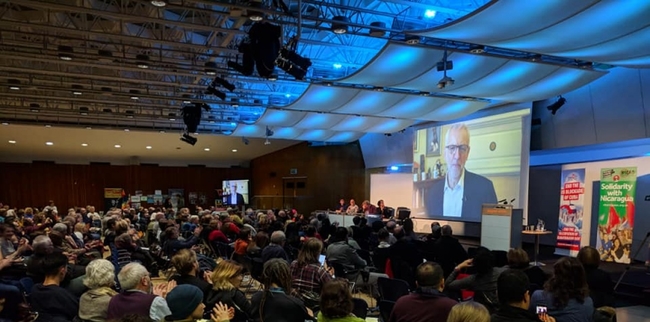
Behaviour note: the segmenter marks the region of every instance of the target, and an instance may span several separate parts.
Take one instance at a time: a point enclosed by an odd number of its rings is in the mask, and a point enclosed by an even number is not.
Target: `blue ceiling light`
[[[290,98],[291,96],[291,94],[285,94],[285,95],[286,98]]]
[[[437,12],[437,11],[429,9],[427,10],[426,10],[424,14],[425,18],[430,19],[434,18],[436,16]]]
[[[342,68],[342,64],[338,63],[334,63],[333,66],[333,68],[338,69]]]
[[[390,170],[393,171],[398,171],[399,169],[399,167],[397,166],[390,166]],[[434,12],[435,14],[435,11]]]

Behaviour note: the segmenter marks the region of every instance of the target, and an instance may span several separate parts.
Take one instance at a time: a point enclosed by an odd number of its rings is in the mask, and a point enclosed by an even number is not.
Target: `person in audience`
[[[405,227],[397,227],[394,234],[397,239],[397,242],[389,248],[389,258],[391,263],[391,267],[395,278],[403,280],[409,283],[411,289],[415,289],[416,285],[416,280],[415,276],[417,266],[423,262],[423,257],[413,239],[406,235]]]
[[[202,292],[206,297],[212,288],[211,281],[211,273],[213,272],[206,271],[203,276],[197,276],[200,274],[198,261],[196,253],[190,249],[182,249],[172,257],[171,264],[175,268],[177,275],[173,276],[169,279],[175,281],[179,285],[183,285],[187,284],[197,286]]]
[[[336,265],[348,273],[346,276],[341,276],[337,272],[337,276],[352,279],[356,276],[356,280],[352,280],[352,282],[356,282],[358,285],[369,284],[373,291],[372,295],[376,298],[378,298],[378,292],[377,281],[379,277],[387,277],[387,274],[372,272],[368,272],[367,262],[358,255],[357,250],[348,242],[348,229],[342,227],[338,227],[335,232],[330,244],[327,248],[326,255],[327,262],[335,269],[334,265]],[[363,280],[363,274],[356,274],[360,270],[364,270],[368,277],[368,281],[367,282]]]
[[[614,284],[609,274],[599,268],[600,260],[600,256],[598,250],[589,246],[585,246],[578,253],[577,258],[585,269],[586,279],[589,289],[589,295],[592,299],[594,307],[598,308],[604,306],[614,306],[615,302],[614,293]]]
[[[349,284],[345,279],[337,278],[325,284],[321,293],[320,302],[320,311],[318,314],[317,321],[322,322],[361,322],[365,321],[364,319],[357,317],[352,314],[353,306],[353,302]]]
[[[346,213],[349,215],[353,215],[358,213],[359,212],[359,208],[356,204],[354,199],[350,199],[350,203],[346,210]]]
[[[416,280],[417,288],[414,293],[399,298],[395,304],[388,322],[414,322],[419,321],[446,322],[450,311],[457,302],[442,293],[445,282],[442,268],[437,264],[433,262],[420,263],[416,270]]]
[[[389,257],[391,244],[389,242],[390,233],[384,228],[383,228],[378,231],[377,235],[378,237],[379,243],[377,247],[373,252],[373,262],[375,266],[379,272],[385,272],[386,266],[386,262]]]
[[[160,284],[154,287],[148,271],[143,265],[134,262],[128,264],[121,269],[118,275],[118,281],[121,287],[125,291],[112,297],[108,305],[107,316],[108,320],[118,319],[129,314],[134,314],[147,317],[154,321],[159,321],[171,313],[164,297],[175,285],[173,281],[167,284]]]
[[[447,278],[445,282],[446,290],[451,291],[470,290],[474,291],[474,300],[485,305],[491,310],[495,309],[498,304],[498,298],[496,294],[497,282],[498,277],[506,268],[495,268],[493,255],[486,247],[479,247],[473,259],[469,259],[459,264]],[[462,279],[457,280],[458,275],[463,269],[473,267],[476,273]]]
[[[542,288],[547,279],[546,275],[540,267],[536,266],[530,265],[530,260],[528,254],[523,249],[519,248],[511,249],[507,252],[508,268],[520,270],[527,276],[530,283],[531,292],[536,290]]]
[[[211,231],[208,236],[208,239],[210,243],[216,242],[229,243],[229,241],[227,237],[223,232],[221,229],[221,221],[217,220],[218,219],[213,219],[212,221],[211,219],[209,226],[208,226]]]
[[[262,252],[264,248],[266,248],[269,244],[269,237],[267,233],[263,231],[259,231],[249,244],[247,248],[247,252],[248,256],[252,258],[256,258],[261,257]]]
[[[259,316],[259,321],[276,322],[302,322],[313,319],[312,314],[305,306],[302,301],[292,296],[292,283],[290,269],[286,261],[276,258],[264,263],[262,278],[264,285],[264,290],[253,295],[251,302],[252,306],[251,318],[257,319]]]
[[[386,229],[389,233],[389,243],[392,245],[397,242],[397,240],[394,236],[394,231],[397,226],[397,225],[396,221],[391,219],[387,222],[385,227]]]
[[[191,247],[200,243],[200,239],[197,237],[200,235],[202,227],[195,228],[192,236],[185,240],[179,240],[179,234],[178,229],[173,226],[169,227],[165,230],[165,242],[163,248],[167,256],[173,257],[179,250],[191,248]]]
[[[521,269],[508,269],[499,276],[497,283],[497,292],[500,305],[497,311],[491,317],[491,322],[537,322],[541,321],[546,322],[555,322],[555,319],[547,314],[537,314],[529,311],[530,303],[530,295],[529,286],[530,282],[526,274]]]
[[[536,306],[546,306],[548,310],[548,314],[552,316],[559,322],[586,322],[591,321],[594,313],[594,307],[592,299],[588,295],[588,287],[584,269],[581,263],[576,258],[568,257],[563,257],[554,264],[553,271],[553,275],[546,283],[543,290],[539,290],[534,292],[531,297],[531,301],[529,310],[535,313]]]
[[[322,242],[315,238],[310,238],[304,242],[299,252],[297,260],[293,261],[290,267],[291,275],[291,285],[298,295],[305,293],[312,293],[319,294],[324,284],[330,281],[332,278],[328,271],[323,267],[319,261],[319,257],[322,251],[323,246]]]
[[[95,259],[86,268],[86,272],[83,284],[89,289],[80,297],[78,317],[84,321],[95,322],[101,322],[106,321],[109,302],[113,296],[117,295],[117,292],[112,289],[115,284],[115,267],[110,261],[103,259]]]
[[[218,264],[212,274],[212,288],[206,298],[206,311],[203,318],[209,318],[212,309],[216,303],[220,302],[234,308],[234,315],[231,321],[247,321],[250,317],[251,305],[243,292],[238,289],[243,279],[243,270],[241,265],[231,260],[224,260]]]
[[[28,240],[26,238],[22,238],[18,239],[15,234],[14,227],[5,223],[0,226],[0,260],[5,258],[9,259],[13,259],[20,258],[23,253],[27,251],[31,250]],[[19,246],[17,248],[14,244],[14,239]]]
[[[445,276],[449,276],[457,265],[461,264],[468,259],[468,255],[466,251],[457,239],[453,237],[453,231],[450,225],[445,225],[441,227],[441,236],[434,245],[434,253],[437,260],[443,269]]]
[[[341,198],[339,201],[339,204],[335,207],[335,211],[338,213],[345,212],[347,211],[347,206],[345,202],[345,199]]]
[[[288,263],[289,258],[284,248],[285,243],[286,239],[285,233],[281,231],[274,231],[271,235],[270,244],[266,247],[264,249],[261,254],[262,260],[264,263],[271,259],[276,258],[280,258],[286,260]]]
[[[61,253],[54,252],[41,259],[42,263],[43,272],[45,276],[43,283],[35,284],[32,289],[30,296],[31,309],[38,313],[38,317],[35,321],[52,322],[68,322],[75,318],[79,309],[79,301],[70,293],[59,286],[66,275],[68,258]]]
[[[486,307],[479,303],[472,301],[468,301],[457,304],[453,307],[450,312],[448,317],[447,322],[490,322],[490,314]]]
[[[205,305],[203,302],[204,294],[198,287],[188,284],[177,286],[169,292],[166,298],[171,314],[166,317],[164,321],[190,322],[202,318],[205,310]]]
[[[235,240],[234,250],[235,254],[241,255],[243,256],[247,254],[247,249],[249,244],[251,240],[251,230],[248,228],[241,228],[240,232],[236,241]]]

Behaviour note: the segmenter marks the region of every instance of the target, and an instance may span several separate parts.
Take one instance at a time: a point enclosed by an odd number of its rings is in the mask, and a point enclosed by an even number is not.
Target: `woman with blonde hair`
[[[238,289],[243,279],[243,269],[241,265],[234,261],[230,260],[224,260],[218,264],[212,274],[212,289],[206,297],[206,311],[203,318],[209,319],[213,307],[220,302],[234,308],[235,314],[231,321],[247,321],[251,312],[251,305],[243,292]]]
[[[481,304],[477,302],[471,301],[466,301],[468,302],[463,302],[452,307],[447,319],[447,322],[490,322],[490,315],[486,307]]]
[[[99,322],[106,321],[108,305],[112,297],[117,294],[112,288],[115,283],[115,270],[114,266],[110,261],[103,259],[96,259],[89,263],[86,269],[86,274],[83,283],[89,289],[81,296],[79,304],[79,318],[85,321]]]

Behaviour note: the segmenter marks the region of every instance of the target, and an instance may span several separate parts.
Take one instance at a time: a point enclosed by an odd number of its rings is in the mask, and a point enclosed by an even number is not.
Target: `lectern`
[[[520,247],[521,243],[521,230],[523,217],[523,213],[522,209],[513,209],[512,205],[494,204],[483,204],[482,209],[481,234],[481,245],[491,250],[500,250],[507,251],[512,248]]]

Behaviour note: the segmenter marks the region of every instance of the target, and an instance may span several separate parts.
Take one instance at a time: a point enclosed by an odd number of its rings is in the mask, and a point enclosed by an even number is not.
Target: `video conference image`
[[[233,206],[243,206],[249,204],[249,180],[223,180],[222,183],[222,190],[223,188],[222,196],[223,204]]]
[[[481,222],[482,204],[511,203],[516,206],[520,193],[519,189],[521,172],[522,138],[523,123],[521,115],[506,113],[497,116],[493,116],[417,130],[414,135],[413,173],[414,201],[413,207],[418,218],[422,218],[470,222]]]

